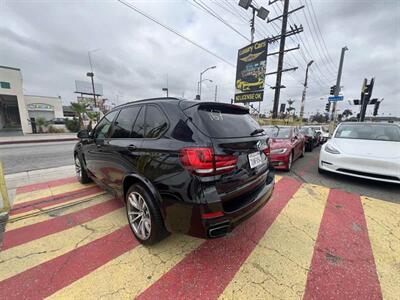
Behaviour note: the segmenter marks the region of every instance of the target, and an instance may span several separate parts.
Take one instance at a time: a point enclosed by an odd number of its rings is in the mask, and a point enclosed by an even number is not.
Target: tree
[[[323,123],[327,122],[327,115],[321,114],[322,113],[317,113],[315,114],[310,116],[309,120],[312,122]]]
[[[345,109],[342,113],[342,117],[346,119],[350,116],[354,115],[353,114],[351,110],[349,109]]]
[[[83,129],[84,126],[83,121],[83,116],[87,111],[88,103],[82,102],[74,102],[76,103],[71,103],[72,109],[78,115],[79,125],[80,129]]]
[[[38,127],[39,133],[43,133],[44,132],[43,128],[47,126],[48,124],[47,120],[45,118],[41,117],[40,117],[36,119],[36,124]]]
[[[100,115],[100,113],[98,112],[89,111],[85,113],[87,114],[85,115],[87,115],[89,119],[89,123],[87,128],[90,132],[92,129],[92,123],[97,121]]]

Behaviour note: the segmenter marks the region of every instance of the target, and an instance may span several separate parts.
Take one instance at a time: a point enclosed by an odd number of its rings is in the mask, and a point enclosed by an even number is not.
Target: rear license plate
[[[248,155],[248,156],[250,167],[250,168],[254,168],[262,164],[262,161],[261,156],[259,152],[255,152]]]

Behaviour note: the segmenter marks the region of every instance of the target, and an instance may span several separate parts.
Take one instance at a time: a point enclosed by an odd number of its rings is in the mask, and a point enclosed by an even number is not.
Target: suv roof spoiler
[[[198,102],[194,103],[193,101],[181,101],[179,104],[182,110],[184,110],[197,106],[200,108],[222,108],[240,111],[244,113],[248,113],[249,109],[245,107],[234,104],[225,103],[217,102]]]

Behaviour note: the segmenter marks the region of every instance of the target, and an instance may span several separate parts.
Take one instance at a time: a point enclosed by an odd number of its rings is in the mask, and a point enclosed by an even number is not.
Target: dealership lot
[[[319,147],[310,152],[306,152],[305,157],[297,160],[293,165],[291,172],[278,172],[279,175],[289,176],[300,181],[323,186],[333,189],[340,189],[352,193],[366,196],[400,204],[400,185],[370,180],[348,176],[331,173],[323,174],[318,173],[318,162],[320,147]]]
[[[81,185],[72,177],[18,188],[14,206],[7,225],[0,254],[0,298],[14,299],[31,298],[108,298],[123,299],[136,297],[143,298],[220,299],[315,298],[400,299],[399,255],[400,243],[400,207],[395,198],[395,188],[384,195],[384,201],[344,190],[357,190],[358,182],[351,179],[337,179],[338,188],[328,184],[336,179],[331,177],[319,179],[327,186],[313,183],[317,148],[294,165],[293,173],[279,173],[273,197],[267,205],[253,217],[222,239],[205,240],[174,234],[159,244],[148,248],[137,243],[128,226],[122,204],[94,185]],[[378,188],[385,189],[382,185],[377,184]]]

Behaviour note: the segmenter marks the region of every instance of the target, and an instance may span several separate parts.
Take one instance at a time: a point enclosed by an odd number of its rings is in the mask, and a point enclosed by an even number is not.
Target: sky
[[[90,69],[88,54],[90,50],[96,82],[103,84],[104,96],[112,103],[118,104],[145,98],[164,96],[162,88],[168,87],[169,95],[191,99],[196,96],[200,72],[211,66],[217,67],[204,73],[203,78],[213,80],[202,82],[202,100],[214,101],[217,86],[217,101],[229,102],[234,95],[235,69],[238,49],[249,44],[250,33],[249,22],[252,13],[238,6],[238,1],[217,0],[125,1],[203,48],[198,47],[150,20],[116,0],[104,1],[74,1],[60,0],[34,1],[0,0],[0,65],[20,68],[23,74],[25,94],[61,96],[65,104],[76,100],[75,80],[88,80],[86,74]],[[283,73],[282,84],[287,87],[281,91],[280,103],[293,99],[295,109],[299,110],[307,61],[314,60],[310,70],[305,109],[306,116],[316,112],[323,112],[329,95],[329,87],[335,84],[341,49],[345,45],[349,49],[345,54],[341,85],[344,101],[338,104],[339,113],[348,107],[357,114],[359,107],[350,104],[352,99],[359,99],[363,80],[376,77],[372,98],[384,99],[380,108],[380,115],[400,115],[400,1],[396,0],[290,0],[290,9],[305,5],[305,7],[289,16],[289,25],[303,25],[304,32],[286,39],[286,48],[292,48],[300,44],[300,50],[289,51],[284,57],[284,68],[299,67],[296,71]],[[278,34],[281,24],[280,20],[268,23],[257,18],[255,40]],[[272,108],[274,93],[268,86],[275,86],[275,74],[266,77],[264,100],[261,105],[261,111],[269,113]],[[270,11],[269,19],[281,14],[283,4],[280,0],[269,6],[267,0],[252,1],[257,7],[263,6]],[[267,58],[267,73],[276,71],[277,59],[277,55]],[[279,43],[270,45],[270,52],[278,51]],[[372,105],[366,114],[371,114]],[[211,15],[205,8],[216,15]]]

